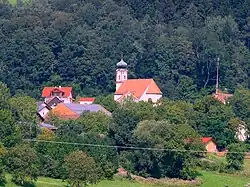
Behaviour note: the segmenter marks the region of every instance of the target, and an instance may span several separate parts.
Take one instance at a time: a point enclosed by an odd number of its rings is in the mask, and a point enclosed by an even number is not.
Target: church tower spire
[[[127,80],[127,76],[128,72],[127,68],[127,64],[123,59],[122,57],[120,61],[120,62],[117,63],[116,66],[117,64],[116,75],[116,90],[118,90],[118,89],[125,80]]]

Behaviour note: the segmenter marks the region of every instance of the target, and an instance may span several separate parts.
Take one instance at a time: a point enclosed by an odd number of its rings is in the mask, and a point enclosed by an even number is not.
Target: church
[[[135,102],[143,101],[155,103],[162,97],[162,92],[153,79],[128,79],[128,73],[127,64],[122,58],[121,61],[117,63],[116,76],[116,90],[114,96],[114,100],[120,103],[125,99],[129,98],[133,100]]]

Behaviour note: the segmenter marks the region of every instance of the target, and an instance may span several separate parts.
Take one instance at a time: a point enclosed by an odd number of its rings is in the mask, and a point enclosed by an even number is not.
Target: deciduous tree
[[[36,180],[38,176],[39,172],[38,167],[39,169],[39,163],[37,155],[34,149],[33,149],[27,145],[18,145],[17,147],[11,148],[6,156],[6,161],[7,171],[12,175],[13,179],[13,180],[16,184],[23,185],[27,182]]]
[[[73,152],[68,156],[65,157],[65,166],[68,172],[67,178],[71,186],[80,187],[82,186],[83,187],[87,185],[88,184],[93,184],[97,182],[99,178],[98,173],[98,168],[93,158],[88,156],[87,154],[81,151],[77,151]]]

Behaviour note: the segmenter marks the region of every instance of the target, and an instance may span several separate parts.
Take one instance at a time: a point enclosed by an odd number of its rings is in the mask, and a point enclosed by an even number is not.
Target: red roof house
[[[215,142],[212,138],[213,137],[202,137],[201,140],[205,146],[205,147],[207,151],[207,152],[212,153],[213,152],[217,152],[218,150],[217,151],[217,146]]]
[[[80,117],[80,114],[79,114],[67,107],[64,103],[59,103],[61,104],[58,104],[55,108],[51,110],[52,114],[56,116],[61,119],[65,120],[72,119],[76,119]]]
[[[224,104],[226,104],[227,100],[233,96],[233,94],[224,93],[220,90],[218,90],[214,95],[213,93],[213,97],[220,102]]]
[[[92,104],[94,102],[95,98],[91,97],[87,97],[89,98],[80,98],[79,101],[80,104]]]
[[[43,91],[42,92],[42,97],[45,98],[45,103],[47,100],[51,100],[51,98],[56,97],[57,97],[65,103],[71,103],[72,101],[72,87],[64,87],[58,86],[60,87],[44,87]]]
[[[111,113],[106,109],[102,106],[98,104],[88,104],[70,103],[59,103],[56,107],[51,110],[52,114],[52,115],[56,116],[61,119],[66,120],[71,119],[75,119],[79,118],[82,114],[92,112],[90,113],[101,112],[107,115],[107,116],[111,116]]]

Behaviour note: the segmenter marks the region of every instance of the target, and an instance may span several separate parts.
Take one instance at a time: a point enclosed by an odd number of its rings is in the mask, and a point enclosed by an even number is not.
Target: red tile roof
[[[59,103],[55,108],[51,110],[52,114],[54,114],[55,115],[61,119],[76,119],[80,117],[80,115],[74,112],[70,109],[63,103]]]
[[[232,94],[223,93],[222,91],[218,91],[217,93],[213,94],[213,97],[217,100],[225,104],[228,99],[234,95]]]
[[[213,140],[212,137],[203,137],[202,136],[201,141],[206,144],[207,143]]]
[[[63,97],[64,96],[65,97],[69,97],[72,91],[72,87],[44,87],[43,91],[42,92],[42,97],[50,97],[52,92],[55,91],[59,91],[64,93]]]
[[[152,79],[130,79],[125,81],[122,84],[115,93],[117,95],[123,95],[129,93],[133,94],[135,97],[139,99],[143,94],[146,91],[147,94],[162,94],[162,93],[159,88],[156,84],[154,80]]]
[[[94,102],[95,98],[91,97],[92,98],[80,98],[79,101],[86,102]]]

